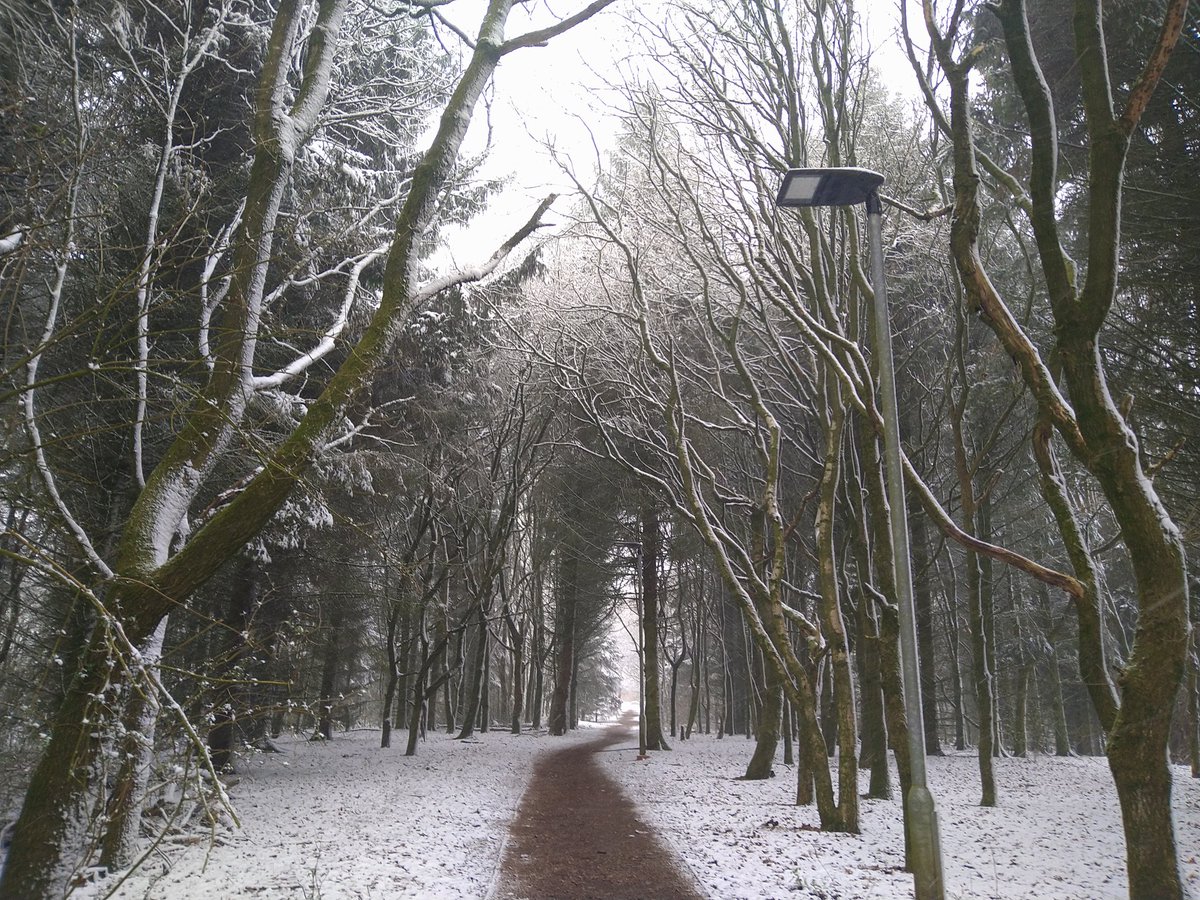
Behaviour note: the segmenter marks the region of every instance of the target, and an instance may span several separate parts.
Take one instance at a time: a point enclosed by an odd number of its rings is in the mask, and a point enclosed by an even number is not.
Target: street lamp
[[[885,177],[863,168],[818,168],[814,169],[790,169],[784,177],[776,202],[779,207],[809,207],[866,205],[871,263],[871,279],[874,291],[874,321],[884,428],[884,445],[896,585],[900,615],[900,641],[911,778],[911,784],[905,806],[907,844],[913,853],[911,861],[917,900],[944,900],[944,887],[940,841],[934,799],[926,784],[925,752],[910,553],[890,327],[883,258],[881,203],[878,191]]]

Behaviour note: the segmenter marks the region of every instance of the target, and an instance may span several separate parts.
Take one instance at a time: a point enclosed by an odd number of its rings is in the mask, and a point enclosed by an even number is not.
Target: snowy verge
[[[221,830],[211,846],[207,834],[195,836],[195,846],[173,848],[152,857],[112,895],[127,900],[225,900],[229,898],[363,900],[370,898],[483,898],[496,872],[507,830],[539,754],[561,748],[565,741],[592,739],[587,730],[567,738],[546,738],[545,734],[489,732],[467,741],[456,741],[444,734],[430,734],[413,758],[402,755],[407,732],[394,732],[392,749],[379,749],[379,731],[358,731],[325,743],[294,740],[280,742],[285,753],[260,755],[239,761],[239,781],[229,790],[243,828]]]
[[[637,764],[635,752],[598,754],[606,770],[636,803],[642,816],[687,863],[708,895],[730,900],[800,897],[827,900],[888,900],[912,897],[912,877],[903,871],[903,835],[899,800],[861,802],[862,835],[820,834],[815,808],[794,806],[795,770],[776,763],[777,778],[755,782],[737,781],[750,757],[754,744],[740,737],[717,739],[701,736]],[[999,808],[979,807],[977,757],[959,753],[929,760],[929,782],[938,806],[948,899],[957,900],[1120,900],[1127,897],[1123,836],[1115,791],[1104,759],[1039,756],[995,761]],[[1174,767],[1174,808],[1181,869],[1193,895],[1200,898],[1200,784],[1184,767]],[[863,771],[859,790],[866,790],[867,773]]]

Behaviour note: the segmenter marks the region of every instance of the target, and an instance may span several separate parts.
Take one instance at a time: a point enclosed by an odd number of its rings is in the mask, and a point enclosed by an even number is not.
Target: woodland
[[[377,728],[381,753],[419,755],[429,733],[567,732],[616,703],[621,642],[637,643],[647,751],[702,738],[746,735],[745,779],[767,779],[780,756],[796,771],[796,803],[815,804],[823,831],[858,833],[861,798],[905,793],[910,771],[906,728],[921,728],[928,753],[975,752],[980,805],[1004,804],[992,770],[999,756],[1104,756],[1120,803],[1131,898],[1185,898],[1170,802],[1173,780],[1200,775],[1200,17],[1189,0],[901,0],[671,0],[639,5],[441,0],[8,0],[0,5],[0,300],[4,324],[0,446],[0,751],[1,899],[61,897],[101,873],[127,871],[164,832],[237,817],[223,784],[249,755],[272,752],[284,733],[333,742],[350,729]],[[484,167],[507,134],[466,139],[487,117],[496,68],[603,19],[628,54],[599,93],[616,128],[593,153],[554,156],[570,191],[548,196],[501,245],[442,253],[455,227],[489,216],[503,187]],[[905,718],[896,587],[862,209],[780,210],[774,198],[789,167],[860,166],[884,174],[884,239],[903,444],[923,721]],[[909,68],[883,76],[865,38],[864,15],[890,21]]]

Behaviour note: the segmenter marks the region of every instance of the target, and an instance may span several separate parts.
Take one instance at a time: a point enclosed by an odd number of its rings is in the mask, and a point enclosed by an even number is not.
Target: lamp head
[[[866,203],[884,181],[884,176],[871,170],[853,167],[836,168],[801,168],[791,169],[786,172],[775,205],[782,207],[801,207],[846,206]]]

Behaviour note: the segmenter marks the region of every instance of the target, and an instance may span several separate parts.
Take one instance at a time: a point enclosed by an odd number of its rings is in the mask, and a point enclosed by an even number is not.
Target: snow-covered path
[[[576,743],[540,758],[512,825],[495,900],[642,900],[702,900],[691,874],[639,816],[632,802],[596,761],[605,754],[630,755],[629,747],[636,744],[636,715],[630,712],[585,744]]]
[[[125,900],[234,900],[238,898],[352,900],[485,898],[494,888],[508,828],[540,754],[596,738],[592,727],[565,738],[492,732],[465,743],[434,733],[413,758],[403,757],[404,732],[394,734],[395,748],[380,751],[375,730],[337,736],[328,744],[289,741],[286,754],[259,756],[240,761],[241,779],[230,792],[244,822],[241,830],[222,829],[211,849],[205,835],[157,854],[114,895]],[[823,900],[887,900],[912,896],[910,879],[901,869],[902,835],[897,801],[863,801],[863,833],[857,836],[820,834],[814,809],[793,806],[794,774],[776,761],[778,777],[764,782],[737,781],[754,746],[743,738],[700,737],[638,763],[635,750],[595,753],[596,760],[636,803],[643,818],[674,848],[713,899],[812,898]],[[978,807],[976,759],[968,754],[930,760],[930,781],[939,805],[949,899],[962,900],[1117,900],[1126,896],[1121,828],[1115,795],[1104,759],[1059,759],[1041,756],[997,761],[1001,807],[988,810]],[[1175,768],[1175,812],[1183,873],[1195,897],[1200,898],[1200,782]]]

